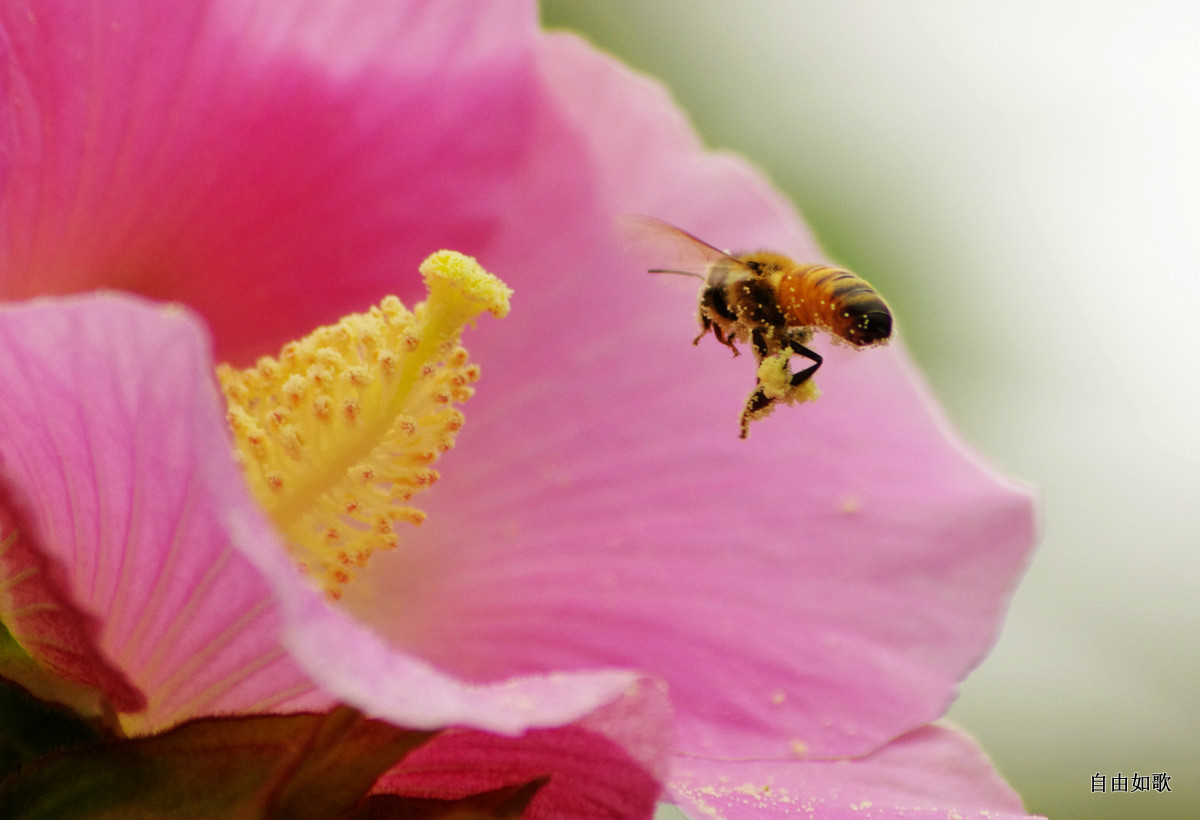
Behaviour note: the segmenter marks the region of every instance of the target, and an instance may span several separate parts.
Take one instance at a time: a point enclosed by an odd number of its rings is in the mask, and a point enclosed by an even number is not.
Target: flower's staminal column
[[[462,328],[485,310],[500,318],[508,313],[511,290],[467,256],[444,250],[429,257],[421,266],[430,297],[410,311],[394,296],[364,314],[354,314],[285,346],[278,358],[265,357],[246,371],[222,365],[217,371],[229,405],[228,419],[237,444],[237,455],[253,491],[285,537],[295,559],[334,599],[375,550],[395,549],[400,544],[399,524],[419,525],[426,515],[408,502],[439,478],[432,464],[452,446],[465,418],[455,406],[469,399],[480,371],[458,343]]]

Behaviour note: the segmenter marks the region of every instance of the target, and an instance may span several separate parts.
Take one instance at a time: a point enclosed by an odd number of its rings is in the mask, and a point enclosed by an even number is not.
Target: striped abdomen
[[[779,301],[785,312],[788,325],[816,326],[857,346],[865,346],[880,343],[888,339],[891,333],[892,321],[890,310],[876,291],[863,279],[843,269],[820,265],[791,267],[782,274],[779,284]]]

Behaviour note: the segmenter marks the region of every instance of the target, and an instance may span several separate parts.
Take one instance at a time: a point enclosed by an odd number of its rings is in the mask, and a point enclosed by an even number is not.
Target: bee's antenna
[[[665,273],[670,273],[694,277],[704,279],[705,277],[695,272],[669,269],[652,269],[647,272],[654,274]]]

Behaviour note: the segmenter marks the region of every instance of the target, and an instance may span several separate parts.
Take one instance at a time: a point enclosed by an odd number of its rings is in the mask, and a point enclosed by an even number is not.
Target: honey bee
[[[777,402],[809,401],[819,396],[811,379],[823,362],[822,357],[807,346],[816,330],[824,331],[834,339],[860,348],[885,344],[892,333],[892,315],[886,303],[868,283],[848,270],[819,264],[803,265],[779,253],[765,250],[734,255],[721,250],[666,222],[647,216],[625,215],[619,218],[618,229],[629,245],[669,262],[673,267],[652,268],[650,273],[674,273],[699,277],[705,282],[699,296],[700,332],[693,341],[695,345],[710,332],[738,356],[737,342],[750,345],[758,363],[755,386],[740,417],[740,437],[746,439],[750,422],[768,415]],[[793,373],[788,361],[794,354],[809,363]]]

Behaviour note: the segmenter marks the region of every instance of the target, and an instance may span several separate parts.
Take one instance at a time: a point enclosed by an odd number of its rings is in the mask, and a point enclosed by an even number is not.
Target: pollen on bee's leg
[[[266,357],[244,371],[221,365],[217,372],[229,407],[228,418],[236,447],[236,457],[256,498],[272,518],[299,567],[336,599],[374,551],[397,549],[409,528],[423,522],[426,513],[410,504],[415,495],[433,485],[439,474],[430,467],[453,446],[466,418],[456,406],[470,398],[481,373],[459,342],[461,331],[485,310],[501,318],[508,313],[511,290],[467,256],[444,250],[429,257],[420,267],[430,296],[411,310],[390,296],[364,314],[353,314],[283,347],[278,358]]]
[[[749,424],[768,416],[779,402],[787,405],[817,400],[821,394],[811,377],[795,385],[789,365],[793,352],[790,348],[784,348],[781,352],[761,358],[756,374],[756,387],[748,399],[740,420],[740,438],[747,438]]]
[[[774,400],[766,395],[760,386],[750,394],[739,420],[739,437],[743,439],[748,437],[750,423],[768,415],[773,408]]]

